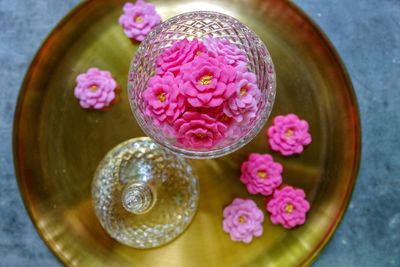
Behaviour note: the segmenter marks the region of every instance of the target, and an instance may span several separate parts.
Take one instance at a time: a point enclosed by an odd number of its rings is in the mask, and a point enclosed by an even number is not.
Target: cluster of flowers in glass
[[[152,118],[154,123],[159,126],[167,134],[176,138],[177,142],[182,146],[199,149],[206,149],[211,148],[229,136],[240,130],[240,126],[248,123],[256,116],[258,103],[261,93],[257,85],[256,75],[248,70],[248,61],[245,52],[227,39],[219,38],[214,38],[208,35],[203,40],[195,39],[191,40],[185,39],[175,42],[163,51],[156,61],[156,74],[150,78],[143,96],[146,103],[146,114]]]

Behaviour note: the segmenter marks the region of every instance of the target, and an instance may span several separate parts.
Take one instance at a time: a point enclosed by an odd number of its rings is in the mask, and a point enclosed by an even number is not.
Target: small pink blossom
[[[192,61],[197,55],[199,55],[205,51],[204,44],[195,38],[191,41],[184,39],[180,41],[174,42],[172,46],[164,50],[160,56],[156,60],[156,70],[157,74],[162,75],[166,72],[172,72],[176,77],[180,72],[181,66],[187,63]]]
[[[103,71],[96,68],[91,68],[85,73],[83,73],[77,76],[76,81],[77,84],[74,90],[74,94],[77,99],[79,99],[81,107],[86,109],[90,108],[97,109],[103,109],[107,107],[112,103],[116,96],[117,84],[109,71]]]
[[[225,114],[240,123],[247,123],[252,119],[256,117],[257,110],[257,106],[261,93],[257,85],[256,75],[251,72],[238,72],[236,78],[236,86],[237,86],[235,94],[224,103],[224,107],[223,109]]]
[[[240,179],[246,186],[249,193],[253,194],[257,194],[259,193],[265,196],[271,195],[276,188],[282,183],[282,178],[281,174],[283,169],[281,164],[274,161],[271,155],[267,154],[262,154],[252,153],[249,157],[248,161],[243,162],[241,168],[241,175]]]
[[[286,116],[279,116],[275,117],[273,125],[268,128],[267,134],[269,138],[269,142],[271,149],[275,151],[279,151],[282,155],[287,156],[302,153],[305,145],[309,145],[312,141],[311,136],[308,131],[309,127],[307,122],[305,120],[301,120],[294,114],[289,114]]]
[[[223,134],[227,137],[232,138],[236,138],[241,135],[241,130],[237,122],[232,118],[227,116],[223,111],[223,107],[222,105],[217,107],[211,108],[197,108],[196,110],[202,114],[206,114],[211,117],[224,124],[227,128],[226,132]]]
[[[250,243],[255,235],[257,237],[262,236],[263,230],[262,224],[264,220],[264,215],[262,211],[258,208],[255,202],[249,199],[244,199],[236,198],[231,204],[224,209],[223,214],[224,218],[223,223],[223,230],[227,233],[229,233],[232,240],[235,241],[241,241],[245,243]]]
[[[208,34],[203,41],[209,55],[215,58],[219,58],[219,57],[223,58],[226,62],[228,64],[243,71],[246,71],[248,62],[245,52],[227,39],[225,38],[214,38]]]
[[[223,123],[227,126],[230,126],[236,122],[231,118],[226,115],[223,111],[223,105],[211,108],[196,108],[194,109],[200,113],[205,114]]]
[[[281,224],[284,228],[289,229],[299,225],[304,225],[306,218],[306,214],[309,210],[310,206],[309,202],[305,198],[305,194],[303,190],[294,188],[290,186],[286,186],[280,190],[275,190],[273,197],[267,204],[267,209],[270,214],[271,221],[275,224]]]
[[[135,4],[129,3],[125,3],[123,10],[124,13],[120,16],[119,20],[119,24],[122,26],[127,37],[134,39],[138,41],[143,41],[147,34],[156,26],[161,22],[161,16],[156,12],[154,4],[147,3],[143,0],[137,0]]]
[[[211,117],[207,115],[196,112],[186,111],[181,118],[177,119],[174,124],[176,131],[177,142],[187,147],[196,148],[210,148],[214,146],[222,140],[225,132],[227,128],[224,124]]]
[[[174,77],[172,73],[167,73],[162,77],[157,75],[149,79],[146,90],[143,93],[143,97],[146,103],[146,114],[152,117],[157,125],[161,125],[162,123],[167,122],[172,125],[177,118],[184,112],[185,108],[185,98],[180,92],[179,85],[180,87],[181,82],[179,79]]]
[[[202,107],[217,107],[224,103],[223,102],[234,94],[236,90],[236,70],[231,66],[218,59],[216,59],[204,54],[200,54],[199,56],[195,57],[193,61],[182,66],[181,71],[181,75],[183,83],[182,92],[187,98],[188,103],[192,106],[197,108]]]

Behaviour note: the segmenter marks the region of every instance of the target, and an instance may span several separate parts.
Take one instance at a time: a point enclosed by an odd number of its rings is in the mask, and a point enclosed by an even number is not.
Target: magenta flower
[[[284,228],[289,229],[299,225],[304,225],[306,218],[306,214],[309,210],[310,206],[309,202],[305,198],[305,192],[301,189],[296,189],[290,186],[285,186],[283,189],[275,191],[273,197],[267,204],[267,209],[270,214],[271,221],[275,224],[281,224]]]
[[[261,93],[257,85],[256,75],[251,72],[238,72],[236,79],[236,87],[237,85],[236,93],[229,99],[224,103],[224,107],[223,109],[225,114],[240,123],[248,123],[251,119],[256,117],[258,101],[261,95]]]
[[[160,56],[156,60],[156,67],[157,65],[156,74],[162,75],[166,72],[172,72],[176,77],[180,72],[181,66],[193,60],[197,56],[206,51],[202,42],[195,38],[191,41],[184,39],[180,41],[175,42],[172,46],[164,50]]]
[[[265,196],[271,195],[274,191],[282,182],[282,178],[281,174],[283,170],[282,165],[274,161],[271,155],[267,154],[262,154],[252,153],[249,157],[248,161],[243,162],[241,168],[241,175],[240,179],[246,186],[249,193],[254,194],[261,194]]]
[[[243,71],[246,71],[248,62],[245,52],[227,39],[225,38],[214,38],[208,34],[203,41],[209,55],[215,58],[219,58],[219,57],[223,58],[226,62],[228,64]]]
[[[166,73],[163,77],[159,76],[154,76],[149,79],[146,90],[143,93],[143,97],[146,103],[146,114],[154,119],[154,120],[157,125],[161,125],[162,123],[167,122],[172,125],[177,118],[184,112],[185,108],[185,100],[184,96],[180,92],[179,85],[181,84],[180,80],[174,77],[172,73]]]
[[[143,0],[137,0],[135,4],[129,3],[125,3],[123,10],[124,13],[120,16],[119,20],[119,24],[122,26],[127,37],[134,39],[138,41],[143,41],[147,34],[156,26],[161,22],[161,16],[156,12],[154,4],[147,3]]]
[[[274,124],[268,128],[267,134],[269,138],[269,142],[271,149],[275,151],[279,151],[282,155],[287,156],[295,154],[300,154],[303,150],[305,145],[309,145],[312,141],[311,136],[308,131],[309,127],[307,122],[305,120],[301,120],[294,114],[289,114],[286,116],[278,116],[274,118]]]
[[[205,54],[201,54],[192,61],[181,67],[181,75],[183,83],[182,92],[187,98],[188,103],[192,106],[197,108],[202,107],[217,107],[234,94],[236,90],[236,70],[231,66],[218,59],[215,59]]]
[[[227,116],[223,111],[223,106],[217,106],[219,107],[211,108],[197,108],[196,110],[200,113],[205,114],[213,118],[222,123],[227,127],[226,132],[224,132],[224,137],[234,138],[238,137],[241,133],[241,130],[237,122],[232,118]]]
[[[96,68],[91,68],[85,73],[81,74],[77,76],[76,81],[77,84],[74,90],[74,94],[77,99],[79,99],[81,107],[86,109],[90,108],[97,109],[103,109],[107,107],[112,103],[116,96],[116,91],[119,87],[109,71],[103,71]]]
[[[174,124],[176,131],[176,136],[177,142],[187,147],[196,148],[210,148],[212,147],[221,141],[227,128],[224,124],[209,116],[205,114],[194,112],[187,111],[183,114],[181,118],[177,119]]]
[[[227,233],[229,233],[232,240],[235,241],[241,241],[245,243],[250,243],[254,236],[258,237],[262,235],[263,231],[262,223],[264,220],[264,216],[263,212],[259,209],[254,201],[248,199],[244,199],[236,198],[231,204],[224,209],[223,214],[224,218],[223,223],[223,230]]]

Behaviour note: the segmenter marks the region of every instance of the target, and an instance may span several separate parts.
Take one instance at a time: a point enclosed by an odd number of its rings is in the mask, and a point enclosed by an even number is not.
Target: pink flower
[[[158,76],[154,76],[149,79],[146,90],[143,93],[143,97],[146,103],[146,114],[154,119],[154,120],[157,125],[161,125],[162,123],[167,122],[172,125],[177,118],[184,112],[185,108],[185,100],[184,96],[180,94],[179,86],[181,83],[180,79],[174,77],[172,73],[168,73],[162,77]]]
[[[234,94],[236,90],[236,85],[235,81],[236,77],[236,70],[219,59],[215,59],[205,54],[201,54],[193,60],[193,61],[182,66],[181,71],[181,75],[183,83],[182,92],[187,98],[188,103],[194,107],[215,107],[220,106],[223,102]]]
[[[236,46],[235,44],[231,43],[228,39],[224,38],[214,38],[208,34],[203,41],[209,55],[216,58],[221,57],[226,61],[226,63],[230,65],[243,71],[246,71],[248,62],[247,57],[244,51]]]
[[[223,106],[217,106],[219,107],[209,108],[196,108],[196,110],[200,113],[205,114],[211,117],[224,124],[227,128],[226,132],[224,134],[225,137],[228,137],[233,139],[239,137],[241,133],[241,129],[236,121],[232,118],[227,116],[223,111]]]
[[[117,84],[109,71],[103,71],[96,68],[91,68],[85,73],[81,74],[77,76],[76,81],[77,84],[74,90],[74,94],[77,99],[79,99],[81,107],[86,109],[91,108],[98,109],[102,109],[108,107],[116,97]]]
[[[256,75],[251,72],[238,72],[236,79],[236,86],[237,86],[235,94],[224,103],[224,112],[227,116],[232,118],[238,122],[246,123],[250,121],[251,119],[256,117],[258,101],[261,95],[261,93],[257,85]]]
[[[241,168],[241,175],[240,179],[246,186],[249,193],[253,194],[257,194],[259,193],[265,196],[271,195],[276,188],[282,183],[282,178],[281,174],[283,169],[281,164],[274,162],[272,156],[268,154],[260,154],[252,153],[249,157],[248,161],[243,162]]]
[[[258,237],[262,235],[263,231],[262,223],[264,220],[264,216],[263,212],[259,209],[254,201],[248,199],[244,199],[236,198],[231,204],[224,209],[223,214],[224,218],[223,223],[223,230],[227,233],[229,233],[232,240],[235,241],[241,241],[245,243],[250,243],[254,236]]]
[[[204,45],[196,38],[191,41],[184,39],[180,41],[174,42],[172,46],[164,50],[160,56],[156,60],[156,64],[157,68],[156,70],[157,74],[162,75],[166,72],[172,72],[176,77],[180,72],[181,66],[187,63],[192,61],[197,55],[199,55],[205,51]]]
[[[270,214],[271,221],[275,224],[281,224],[285,229],[290,229],[298,225],[301,225],[305,223],[306,215],[310,208],[310,204],[305,198],[305,192],[301,189],[296,189],[290,186],[285,186],[283,189],[274,191],[273,199],[269,201],[267,205],[267,209]]]
[[[119,24],[122,26],[127,37],[134,39],[138,41],[143,41],[146,35],[156,26],[160,23],[161,19],[160,15],[156,12],[154,4],[147,3],[143,0],[137,0],[135,4],[129,3],[125,3],[123,10],[124,13],[120,16],[119,20]]]
[[[304,147],[303,146],[310,144],[312,140],[308,130],[309,127],[307,122],[305,120],[301,120],[294,114],[289,114],[286,116],[278,116],[274,118],[274,124],[268,129],[267,134],[269,138],[269,142],[271,149],[275,151],[279,151],[282,155],[287,156],[295,154],[299,154],[303,151]]]
[[[205,114],[194,112],[187,111],[183,114],[181,118],[177,119],[174,124],[176,130],[176,134],[177,142],[187,147],[196,148],[210,148],[214,146],[221,141],[227,128],[224,124]]]

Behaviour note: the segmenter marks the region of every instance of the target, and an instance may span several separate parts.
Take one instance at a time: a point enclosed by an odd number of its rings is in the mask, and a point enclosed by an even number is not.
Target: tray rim
[[[333,223],[319,243],[315,246],[313,250],[306,259],[300,262],[298,266],[310,266],[318,257],[329,242],[341,223],[351,201],[354,190],[358,177],[360,167],[362,151],[362,128],[360,116],[360,112],[356,94],[348,71],[343,61],[335,47],[326,34],[315,21],[301,8],[296,4],[290,0],[279,0],[283,2],[303,19],[309,23],[315,30],[316,34],[318,34],[339,65],[348,88],[349,98],[354,105],[355,119],[354,123],[356,147],[354,160],[354,164],[351,174],[352,182],[347,189],[341,208]],[[43,40],[34,55],[26,71],[19,90],[14,112],[12,135],[13,162],[15,174],[18,186],[18,190],[23,201],[24,206],[35,229],[44,243],[56,258],[65,266],[73,266],[71,261],[56,249],[55,243],[44,235],[38,226],[37,221],[33,213],[33,209],[21,188],[22,181],[18,163],[18,149],[20,145],[18,138],[20,116],[22,108],[22,101],[25,95],[27,86],[32,75],[34,65],[39,59],[40,54],[53,35],[61,28],[73,18],[73,16],[86,6],[91,0],[80,2],[65,14],[62,18],[52,29]]]

